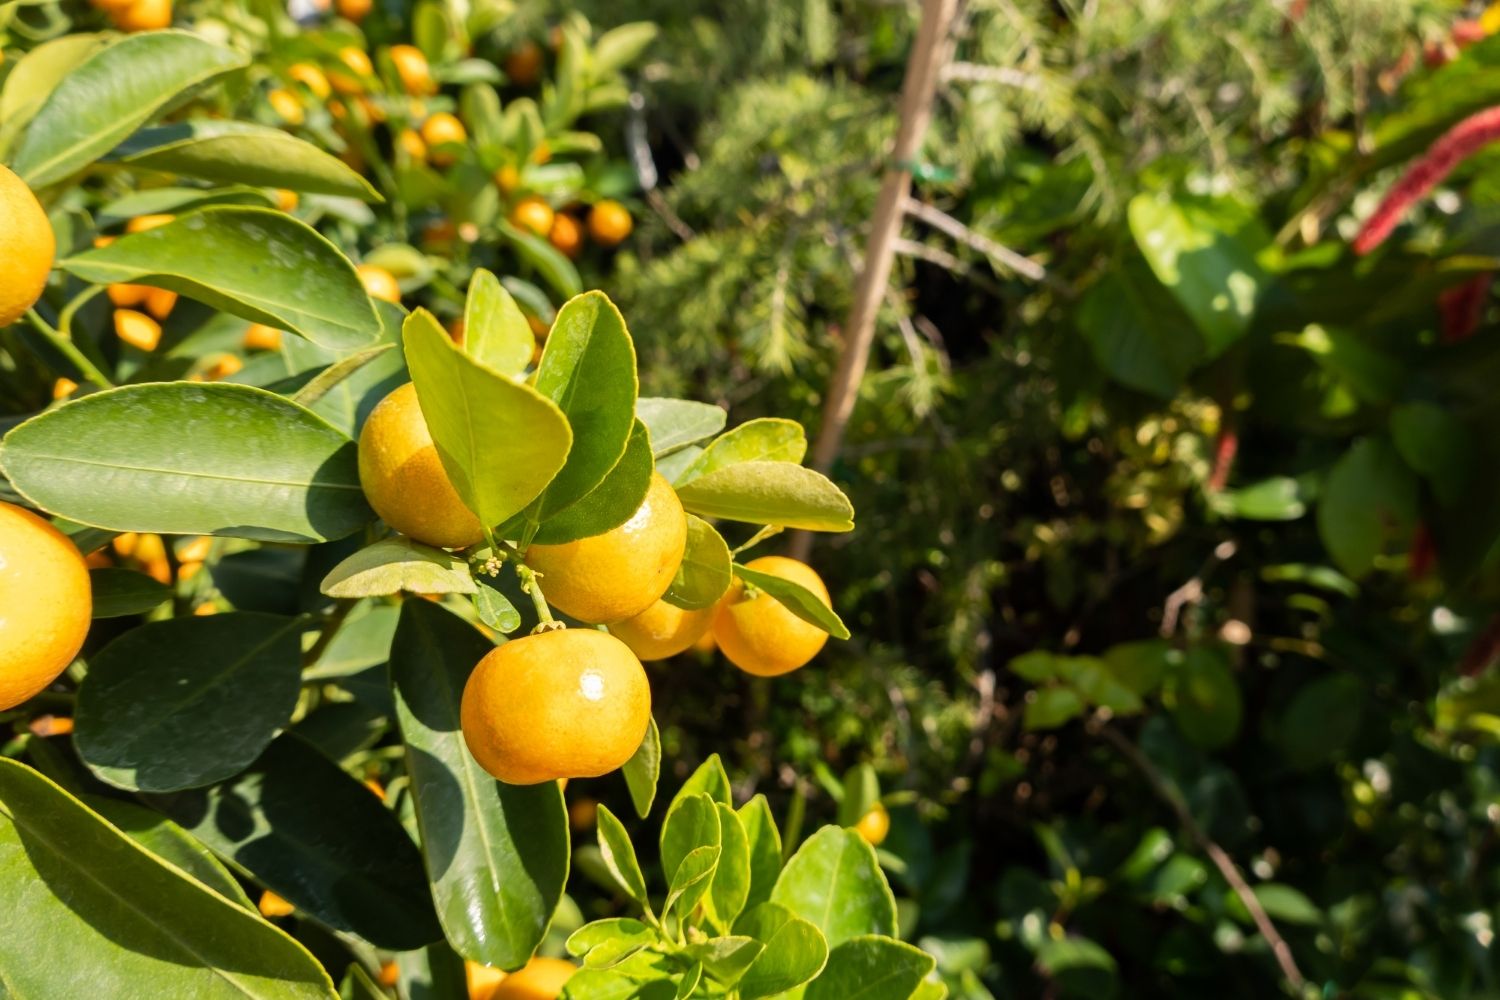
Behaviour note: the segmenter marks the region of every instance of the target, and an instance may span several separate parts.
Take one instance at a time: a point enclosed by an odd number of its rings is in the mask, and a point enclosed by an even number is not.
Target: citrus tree
[[[638,817],[650,814],[663,758],[644,666],[711,640],[744,672],[771,677],[802,668],[832,636],[849,638],[816,571],[785,557],[745,555],[785,528],[848,532],[854,509],[835,485],[800,464],[807,444],[798,423],[767,417],[731,427],[718,406],[639,395],[635,348],[625,320],[602,291],[570,296],[537,339],[523,284],[447,260],[431,304],[456,299],[455,324],[386,294],[320,228],[319,202],[396,212],[394,199],[308,137],[227,117],[254,71],[244,49],[181,30],[55,36],[13,62],[0,91],[0,255],[8,265],[0,309],[0,720],[12,731],[0,759],[0,994],[21,996],[116,995],[303,997],[358,996],[446,997],[471,996],[555,996],[572,970],[533,956],[582,920],[564,893],[572,855],[565,782],[619,773]],[[867,842],[884,836],[872,781],[848,797],[863,835],[835,828],[783,841],[763,799],[733,809],[727,776],[712,759],[665,810],[658,858],[641,865],[620,822],[600,807],[600,858],[643,918],[587,925],[567,942],[589,971],[565,983],[574,996],[774,994],[788,990],[840,991],[878,970],[881,997],[936,996],[931,959],[898,940],[893,899]],[[643,871],[660,872],[664,896],[645,885]],[[485,970],[516,971],[496,991]]]

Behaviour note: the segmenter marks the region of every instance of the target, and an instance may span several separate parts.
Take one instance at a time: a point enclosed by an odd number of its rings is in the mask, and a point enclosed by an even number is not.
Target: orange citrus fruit
[[[420,407],[414,384],[407,383],[386,396],[371,412],[361,432],[358,444],[358,461],[361,483],[370,505],[390,527],[418,541],[445,548],[464,548],[479,542],[484,535],[480,522],[458,497],[436,451]]]
[[[885,839],[889,832],[890,826],[890,817],[884,806],[876,801],[854,826],[856,833],[872,846],[879,846]]]
[[[634,754],[646,732],[650,717],[651,693],[644,669],[631,651],[615,637],[593,629],[559,629],[508,641],[484,657],[470,675],[461,700],[461,729],[470,752],[487,772],[503,782],[524,785],[570,777],[595,777],[616,770]]]
[[[282,331],[262,324],[257,323],[252,325],[246,330],[243,341],[243,346],[248,350],[280,350],[282,338]]]
[[[178,293],[165,289],[151,288],[147,296],[145,302],[147,312],[160,321],[166,320],[175,307],[178,300]]]
[[[320,68],[310,63],[302,62],[293,65],[288,69],[287,74],[289,78],[304,85],[314,95],[320,99],[326,100],[331,94],[331,86],[327,76]]]
[[[127,284],[112,284],[107,287],[106,294],[113,305],[120,308],[128,308],[145,303],[154,289],[150,286]]]
[[[401,290],[395,277],[387,270],[378,266],[360,263],[355,269],[368,295],[374,298],[398,304],[401,299]]]
[[[714,615],[714,607],[691,611],[682,609],[662,600],[658,600],[639,615],[610,626],[610,632],[620,638],[643,661],[662,660],[680,653],[693,646],[709,631]]]
[[[4,261],[5,277],[0,283],[0,327],[7,326],[25,314],[41,296],[53,264],[56,248],[55,236],[45,211],[27,185],[4,165],[0,165],[0,260]]]
[[[146,352],[153,351],[159,343],[162,333],[160,324],[153,318],[143,313],[128,309],[119,309],[114,312],[114,325],[117,336],[123,342]]]
[[[822,649],[828,637],[825,632],[799,617],[770,595],[763,593],[747,598],[743,581],[737,578],[717,608],[712,628],[716,642],[727,658],[744,671],[759,676],[776,676],[791,672],[805,665]],[[830,595],[819,575],[803,562],[780,556],[765,556],[748,563],[747,567],[800,585],[827,603]]]
[[[337,0],[336,8],[340,16],[357,23],[363,20],[371,11],[373,7],[373,0]]]
[[[493,175],[493,179],[498,189],[504,194],[508,195],[514,192],[520,183],[520,175],[518,169],[513,165],[508,164],[497,169]]]
[[[414,161],[425,162],[428,154],[427,146],[422,137],[416,130],[408,128],[403,130],[396,136],[396,146]]]
[[[288,916],[294,912],[295,908],[292,904],[270,890],[266,890],[262,894],[258,904],[258,908],[261,914],[268,918],[276,918]]]
[[[604,199],[595,204],[589,213],[588,226],[591,238],[600,244],[606,246],[616,246],[629,236],[633,228],[633,220],[628,210],[616,200]]]
[[[465,961],[465,968],[468,1000],[489,1000],[496,986],[505,978],[506,974],[501,970],[472,961]]]
[[[164,226],[174,221],[175,216],[170,214],[149,214],[132,218],[126,225],[126,233],[133,234],[144,232]]]
[[[127,32],[136,32],[166,29],[171,26],[173,18],[173,9],[171,0],[135,0],[127,6],[111,12],[115,25],[120,29]]]
[[[12,708],[40,693],[71,663],[81,647],[89,627],[92,612],[90,582],[84,558],[68,537],[42,518],[18,506],[0,501],[0,711]]]
[[[553,209],[541,197],[531,196],[521,199],[513,208],[509,217],[511,223],[517,227],[539,236],[546,237],[550,232],[554,219]]]
[[[301,125],[306,120],[301,100],[292,91],[278,88],[270,91],[267,95],[267,99],[275,113],[286,123],[293,126]]]
[[[490,995],[490,1000],[556,1000],[577,968],[571,963],[564,960],[537,956],[532,958],[524,968],[507,976]]]
[[[429,147],[437,147],[449,144],[463,144],[467,142],[467,133],[461,121],[451,113],[441,112],[430,116],[422,125],[421,137]],[[434,155],[433,161],[441,166],[451,164],[454,160],[453,154],[444,152]]]
[[[506,75],[514,85],[528,87],[536,83],[540,75],[543,58],[542,50],[536,42],[528,39],[524,41],[506,56],[503,65]]]
[[[548,240],[557,249],[570,259],[577,257],[582,247],[582,228],[574,217],[564,212],[558,212],[548,233]]]
[[[437,87],[432,77],[428,60],[421,50],[411,45],[402,44],[390,47],[389,54],[402,85],[409,95],[420,96],[436,93]]]
[[[542,588],[551,604],[583,622],[609,624],[638,616],[664,595],[680,565],[686,546],[686,514],[673,488],[661,475],[654,472],[646,497],[628,521],[608,532],[566,543],[550,545],[534,544],[526,552],[526,562],[543,575]]]

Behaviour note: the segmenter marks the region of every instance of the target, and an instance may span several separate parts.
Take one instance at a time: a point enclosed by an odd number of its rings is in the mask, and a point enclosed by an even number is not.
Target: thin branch
[[[1284,977],[1297,993],[1301,993],[1306,982],[1296,963],[1289,946],[1276,927],[1228,853],[1207,835],[1194,818],[1181,796],[1137,746],[1106,722],[1098,725],[1099,733],[1142,773],[1157,795],[1171,807],[1184,831],[1210,859],[1248,911],[1258,931],[1270,946]]]
[[[907,198],[903,206],[906,214],[939,230],[990,258],[1004,269],[1035,281],[1045,282],[1049,280],[1046,269],[1039,263],[980,234],[946,213],[917,199]]]
[[[1183,609],[1200,601],[1203,595],[1204,578],[1217,564],[1233,557],[1237,551],[1237,544],[1230,540],[1221,543],[1216,547],[1197,574],[1168,595],[1164,605],[1160,634],[1165,638],[1171,638],[1175,632]]]
[[[915,240],[901,238],[895,241],[895,251],[898,255],[921,260],[942,268],[959,277],[998,297],[1001,293],[1000,287],[987,276],[976,272],[969,263],[940,248],[930,246]]]
[[[942,78],[944,82],[953,81],[995,83],[1033,92],[1039,92],[1042,88],[1042,82],[1038,76],[1014,68],[991,66],[967,62],[954,62],[943,69]]]
[[[73,341],[47,323],[34,308],[27,311],[26,318],[37,331],[57,350],[67,358],[87,381],[102,389],[112,388],[112,383],[93,362],[86,357]]]

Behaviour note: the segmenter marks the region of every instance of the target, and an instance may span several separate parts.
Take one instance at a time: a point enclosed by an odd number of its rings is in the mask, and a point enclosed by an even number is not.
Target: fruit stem
[[[50,344],[66,357],[87,380],[102,389],[112,388],[112,383],[79,349],[72,341],[46,322],[34,308],[27,311],[26,316],[29,322],[48,340]]]
[[[521,582],[522,590],[530,595],[537,613],[540,620],[540,627],[550,627],[556,624],[539,583],[539,574],[531,568],[521,563],[516,563],[516,571]]]
[[[57,328],[60,334],[67,339],[72,340],[72,322],[79,309],[99,294],[105,291],[107,287],[100,285],[89,285],[65,305],[59,314]]]

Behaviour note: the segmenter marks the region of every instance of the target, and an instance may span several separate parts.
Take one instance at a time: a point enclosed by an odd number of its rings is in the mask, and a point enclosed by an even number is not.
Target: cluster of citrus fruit
[[[586,223],[580,221],[577,205],[555,210],[548,201],[536,195],[528,195],[515,202],[508,216],[512,225],[547,239],[557,249],[571,259],[578,257],[583,248],[585,232],[594,243],[606,248],[615,247],[625,240],[633,230],[633,220],[628,209],[617,201],[603,198],[588,209]],[[497,173],[497,182],[504,191],[507,181],[504,175],[507,167]]]
[[[531,636],[509,641],[487,655],[473,671],[462,699],[462,726],[469,748],[487,771],[504,781],[520,784],[605,774],[623,765],[635,752],[649,724],[651,692],[641,660],[659,660],[681,653],[709,634],[733,664],[760,677],[782,675],[804,666],[820,651],[828,636],[767,594],[750,592],[738,580],[714,607],[689,612],[662,600],[682,563],[687,543],[687,514],[668,480],[654,472],[645,499],[625,524],[604,533],[561,544],[533,544],[523,553],[527,572],[541,579],[547,603],[580,622],[608,629],[542,627]],[[413,384],[396,389],[375,407],[361,432],[358,449],[360,479],[370,504],[390,527],[417,541],[442,548],[466,549],[483,541],[484,527],[458,496],[443,467],[426,424]],[[829,593],[815,570],[795,560],[772,556],[751,561],[748,568],[795,582],[827,602]]]
[[[173,5],[171,0],[90,0],[92,5],[103,12],[117,29],[128,32],[138,32],[164,29],[171,25],[173,18]]]

